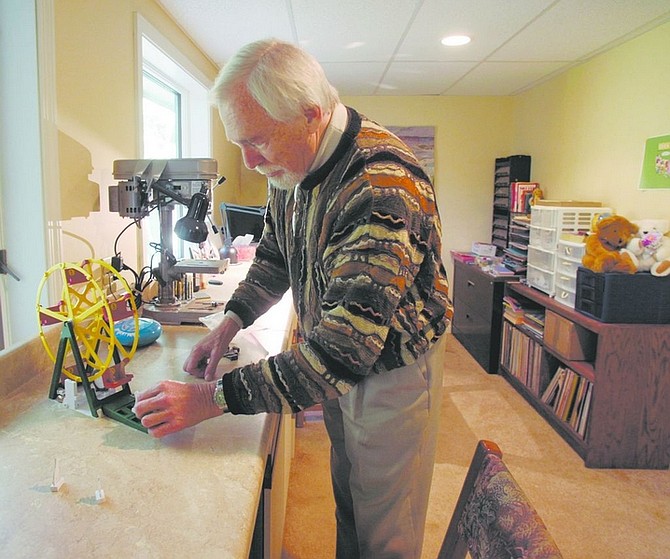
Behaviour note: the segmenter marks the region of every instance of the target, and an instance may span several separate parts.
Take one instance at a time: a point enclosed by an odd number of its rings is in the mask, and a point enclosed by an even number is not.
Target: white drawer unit
[[[581,263],[585,248],[583,243],[560,239],[563,234],[578,235],[586,235],[591,229],[592,221],[597,214],[612,213],[610,208],[591,206],[542,206],[538,204],[531,208],[530,236],[529,234],[527,281],[529,285],[559,300],[566,305],[574,307],[574,296],[576,289],[576,272]]]

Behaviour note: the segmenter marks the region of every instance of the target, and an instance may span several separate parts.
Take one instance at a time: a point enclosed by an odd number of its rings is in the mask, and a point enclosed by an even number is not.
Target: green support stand
[[[121,390],[100,400],[96,396],[94,388],[89,378],[91,367],[84,364],[76,339],[73,325],[71,321],[66,321],[63,326],[59,343],[58,351],[50,386],[49,399],[56,399],[68,343],[71,347],[77,372],[81,379],[81,383],[84,390],[92,417],[99,417],[98,410],[102,409],[103,414],[111,419],[146,433],[147,429],[143,426],[132,410],[135,403],[135,398],[131,391],[128,383],[124,384]],[[120,362],[118,352],[115,348],[113,357],[116,364]]]

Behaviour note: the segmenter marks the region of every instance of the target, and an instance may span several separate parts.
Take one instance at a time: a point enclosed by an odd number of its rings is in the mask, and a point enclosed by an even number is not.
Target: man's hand
[[[215,380],[217,366],[220,360],[228,350],[230,342],[239,330],[238,325],[231,319],[227,318],[194,346],[184,364],[183,369],[188,373],[199,378],[203,378],[208,381]]]
[[[147,428],[150,435],[157,438],[179,431],[197,424],[202,421],[222,414],[222,410],[217,407],[213,400],[215,383],[186,383],[170,380],[164,380],[153,387],[140,393],[135,393],[136,402],[133,410],[136,416],[140,419],[143,426]]]

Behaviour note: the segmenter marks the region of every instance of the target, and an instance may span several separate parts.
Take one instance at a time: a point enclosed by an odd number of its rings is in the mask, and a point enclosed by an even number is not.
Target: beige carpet
[[[597,470],[585,468],[580,458],[502,377],[485,373],[451,335],[449,341],[441,429],[428,517],[423,557],[427,559],[436,556],[477,441],[484,438],[495,441],[501,448],[508,466],[540,513],[566,559],[670,559],[670,472],[647,470]],[[328,442],[323,422],[309,420],[304,427],[297,430],[295,456],[291,472],[283,559],[326,559],[334,557],[334,508],[328,470]]]

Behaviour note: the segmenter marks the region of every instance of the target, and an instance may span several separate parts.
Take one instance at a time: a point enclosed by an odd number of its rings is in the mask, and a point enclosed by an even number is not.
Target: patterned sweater
[[[231,413],[252,414],[262,412],[291,413],[342,395],[367,376],[411,364],[443,334],[452,316],[446,273],[441,260],[441,226],[432,185],[410,150],[395,135],[348,108],[348,125],[333,155],[318,169],[306,177],[295,190],[270,189],[264,232],[246,278],[238,287],[225,308],[238,314],[245,328],[277,302],[291,287],[301,341],[282,353],[236,369],[224,376],[224,390]]]

